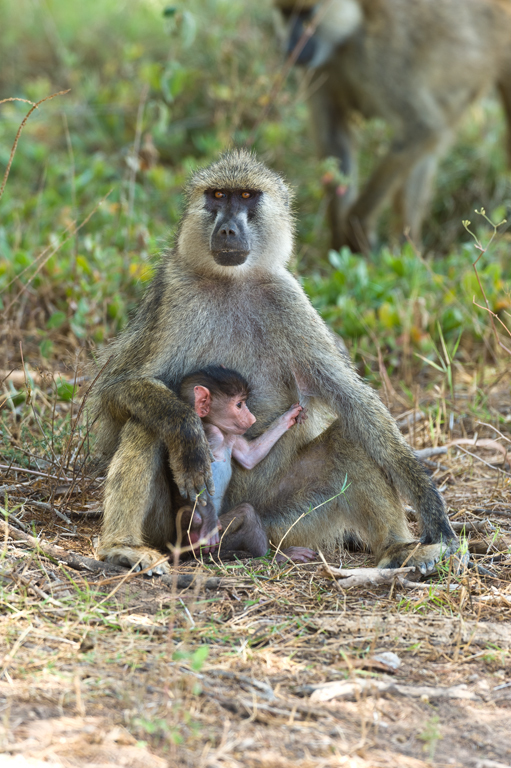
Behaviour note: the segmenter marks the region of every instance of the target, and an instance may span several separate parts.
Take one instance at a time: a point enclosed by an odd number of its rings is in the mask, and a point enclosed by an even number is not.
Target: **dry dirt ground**
[[[505,424],[511,411],[508,382],[497,371],[486,389],[485,412],[471,410],[471,379],[452,407],[439,390],[437,418],[419,396],[417,405],[430,415],[412,420],[398,397],[389,402],[411,444],[418,449],[458,442],[443,454],[430,456],[428,465],[445,498],[450,517],[466,540],[474,567],[455,573],[455,563],[444,566],[417,587],[398,582],[345,588],[329,576],[322,563],[281,567],[266,559],[230,563],[184,562],[167,581],[99,566],[91,561],[100,523],[95,511],[100,503],[100,482],[72,472],[73,463],[30,461],[31,472],[16,468],[11,454],[0,456],[0,491],[9,526],[2,523],[3,544],[0,565],[0,766],[95,766],[227,768],[416,767],[427,765],[490,768],[511,767],[511,473],[505,452],[510,440]],[[370,554],[333,549],[323,555],[335,567],[355,568],[373,565]],[[11,445],[29,453],[15,413],[8,427],[5,450]],[[191,585],[184,589],[182,575],[189,573]]]

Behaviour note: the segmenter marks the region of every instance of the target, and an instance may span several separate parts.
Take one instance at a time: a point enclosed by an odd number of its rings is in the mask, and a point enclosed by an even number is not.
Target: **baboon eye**
[[[236,403],[236,407],[239,409],[241,409],[243,404],[243,401],[239,401],[241,402]]]
[[[247,199],[251,197],[252,195],[251,193],[247,191],[243,191],[241,194],[241,196],[243,199]]]
[[[214,197],[218,199],[224,198],[226,194],[219,190],[216,190],[214,193]]]

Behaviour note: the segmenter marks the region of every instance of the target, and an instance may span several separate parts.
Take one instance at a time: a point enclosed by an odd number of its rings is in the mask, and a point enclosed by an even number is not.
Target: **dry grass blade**
[[[14,156],[21,133],[31,114],[43,103],[61,95],[68,94],[70,89],[54,93],[42,99],[35,103],[24,99],[19,99],[16,97],[11,97],[6,99],[0,100],[0,104],[13,101],[19,101],[32,104],[31,108],[26,115],[19,127],[11,150],[10,155],[0,188],[0,198],[2,197],[7,181]]]

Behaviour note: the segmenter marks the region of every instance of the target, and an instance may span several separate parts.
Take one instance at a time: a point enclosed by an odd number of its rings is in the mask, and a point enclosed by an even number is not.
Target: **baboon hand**
[[[178,488],[180,494],[183,498],[188,499],[193,503],[197,502],[200,506],[205,506],[207,502],[205,491],[213,497],[215,490],[212,475],[210,469],[204,473],[198,472],[189,473],[185,476],[181,474],[181,478],[174,468],[173,472]]]
[[[169,451],[170,455],[169,461],[172,472],[180,494],[184,499],[188,498],[193,504],[196,500],[201,506],[205,506],[207,502],[205,491],[212,496],[215,491],[211,470],[210,453],[208,442],[203,434],[196,434],[194,441],[190,440],[181,445],[178,453]]]
[[[296,418],[296,424],[300,424],[305,422],[306,421],[308,417],[307,410],[305,407],[301,407],[301,411],[298,414]]]

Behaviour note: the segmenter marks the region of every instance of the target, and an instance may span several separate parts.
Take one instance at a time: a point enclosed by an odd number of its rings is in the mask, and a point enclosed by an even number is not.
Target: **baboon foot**
[[[423,575],[427,575],[433,571],[437,563],[448,558],[458,550],[459,544],[456,538],[449,541],[426,545],[415,542],[403,542],[392,545],[385,550],[378,563],[378,568],[398,568],[404,565],[417,568]]]
[[[275,558],[276,562],[284,564],[289,562],[306,563],[317,559],[317,553],[310,549],[303,547],[288,547],[277,554]]]
[[[130,568],[134,567],[135,572],[148,569],[146,576],[171,574],[171,568],[166,560],[161,561],[165,556],[159,551],[145,547],[138,547],[123,545],[119,545],[107,548],[99,548],[98,555],[99,559],[108,562]]]

